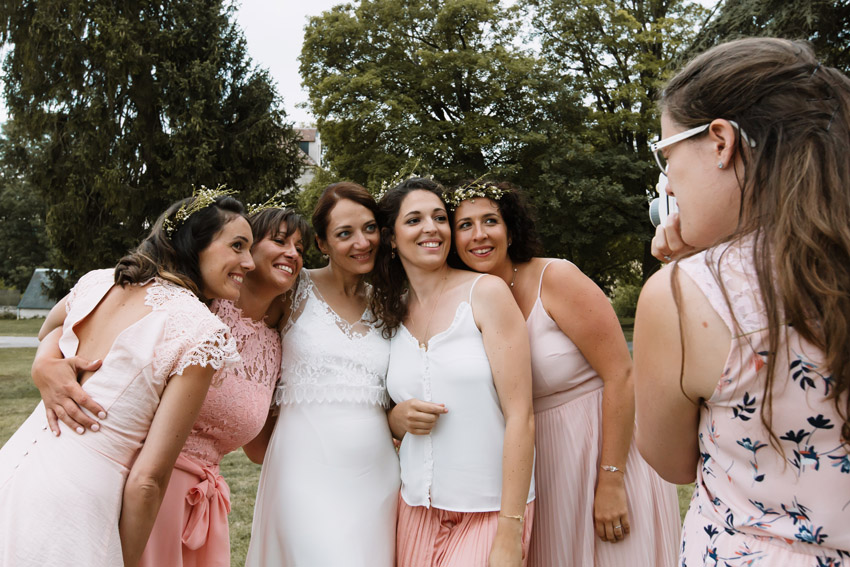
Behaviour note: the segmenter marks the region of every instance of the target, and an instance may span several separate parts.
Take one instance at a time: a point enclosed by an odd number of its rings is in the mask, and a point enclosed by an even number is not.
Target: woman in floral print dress
[[[639,300],[635,329],[635,359],[638,444],[647,461],[666,479],[681,484],[697,481],[683,529],[680,566],[850,566],[850,334],[850,80],[836,70],[820,64],[807,44],[765,38],[734,41],[714,48],[692,61],[669,83],[662,96],[662,141],[652,146],[681,212],[672,226],[659,229],[654,244],[657,250],[701,250],[656,273],[647,283]]]

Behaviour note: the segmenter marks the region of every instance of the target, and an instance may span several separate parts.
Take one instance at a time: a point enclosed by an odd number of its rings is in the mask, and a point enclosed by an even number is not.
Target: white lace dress
[[[282,376],[274,397],[280,412],[262,469],[253,520],[252,535],[246,566],[360,567],[390,567],[394,566],[396,513],[399,483],[399,465],[384,411],[389,401],[385,386],[390,344],[372,324],[369,310],[353,325],[340,318],[323,299],[307,271],[303,271],[293,303],[293,312],[283,332]]]

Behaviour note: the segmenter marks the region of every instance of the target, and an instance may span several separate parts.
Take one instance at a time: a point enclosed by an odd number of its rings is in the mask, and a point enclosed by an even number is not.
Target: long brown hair
[[[443,186],[435,181],[427,178],[410,178],[385,193],[378,203],[379,212],[378,221],[381,228],[381,244],[377,253],[372,278],[373,291],[370,303],[371,310],[379,320],[379,325],[385,338],[391,338],[401,324],[407,314],[408,305],[406,301],[407,277],[400,258],[396,257],[392,247],[394,228],[403,201],[412,191],[423,190],[431,192],[438,196],[445,206]]]
[[[198,254],[208,246],[227,223],[239,216],[245,217],[243,205],[231,196],[216,197],[213,202],[193,213],[183,221],[176,220],[175,216],[181,207],[190,205],[196,197],[187,198],[172,204],[157,220],[148,236],[131,252],[119,260],[115,270],[115,283],[122,286],[141,283],[156,276],[189,289],[203,301],[207,301],[202,292],[204,286]],[[167,220],[174,224],[170,234],[165,227]]]
[[[789,325],[825,353],[825,364],[835,379],[830,395],[843,422],[842,439],[850,442],[850,283],[850,80],[838,70],[821,65],[807,43],[769,38],[750,38],[722,44],[695,58],[667,84],[659,103],[673,121],[686,128],[700,126],[718,118],[735,121],[756,146],[750,147],[737,138],[737,151],[743,161],[740,220],[737,231],[726,240],[752,235],[755,246],[752,260],[766,311],[770,353],[779,352]],[[775,356],[769,356],[761,417],[775,447],[779,445],[770,426],[772,413],[772,386],[775,379]],[[719,283],[718,266],[711,266]]]

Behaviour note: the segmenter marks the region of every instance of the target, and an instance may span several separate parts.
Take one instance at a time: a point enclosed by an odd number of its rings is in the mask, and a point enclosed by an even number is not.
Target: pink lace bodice
[[[210,465],[217,465],[224,455],[237,449],[255,437],[267,418],[273,391],[279,375],[281,360],[281,345],[279,333],[264,324],[242,316],[241,311],[230,301],[216,299],[209,308],[230,328],[242,359],[242,365],[220,371],[215,376],[199,415],[186,442],[182,453]]]

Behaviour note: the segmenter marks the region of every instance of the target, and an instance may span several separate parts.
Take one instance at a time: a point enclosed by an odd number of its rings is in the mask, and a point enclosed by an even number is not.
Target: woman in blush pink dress
[[[301,216],[289,209],[267,208],[249,217],[255,242],[250,251],[256,268],[245,276],[239,300],[214,300],[209,309],[231,328],[243,364],[220,372],[215,375],[198,417],[177,460],[161,507],[140,563],[144,566],[218,567],[230,565],[230,542],[227,516],[230,510],[229,489],[218,468],[224,455],[245,445],[246,453],[255,457],[261,442],[252,443],[266,421],[273,391],[279,375],[281,352],[279,333],[276,327],[281,316],[283,302],[276,299],[291,288],[302,266],[303,239],[312,237],[309,225]],[[49,377],[39,377],[39,383],[48,383]]]
[[[630,355],[617,319],[604,293],[571,262],[533,256],[540,248],[531,216],[518,191],[510,185],[483,181],[470,183],[449,193],[447,200],[453,208],[454,244],[460,260],[469,268],[501,277],[508,285],[525,318],[531,347],[537,455],[535,474],[538,496],[529,562],[533,567],[604,566],[666,567],[674,564],[679,532],[679,514],[675,487],[662,480],[641,458],[633,441],[634,405]]]
[[[807,43],[769,38],[751,38],[719,45],[693,59],[666,85],[660,101],[662,139],[651,147],[668,182],[667,192],[678,200],[678,223],[657,231],[654,249],[669,253],[690,248],[697,251],[654,274],[644,286],[638,304],[634,342],[639,447],[649,463],[666,479],[697,485],[683,526],[680,560],[681,566],[768,567],[847,567],[850,561],[850,202],[850,79],[839,71],[821,64]]]
[[[241,205],[231,198],[205,191],[174,205],[156,222],[149,237],[132,253],[122,258],[115,270],[98,270],[83,276],[62,304],[66,312],[63,328],[54,330],[42,344],[50,354],[58,347],[64,355],[103,359],[98,371],[84,373],[80,380],[86,395],[98,399],[110,416],[99,424],[97,435],[52,435],[43,409],[40,405],[0,451],[0,565],[136,565],[150,533],[174,463],[197,416],[215,369],[240,361],[228,328],[208,311],[200,299],[237,299],[245,273],[254,267],[249,252],[252,236]]]

